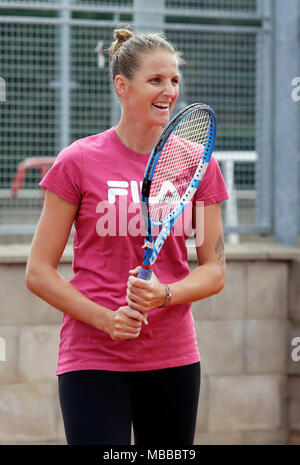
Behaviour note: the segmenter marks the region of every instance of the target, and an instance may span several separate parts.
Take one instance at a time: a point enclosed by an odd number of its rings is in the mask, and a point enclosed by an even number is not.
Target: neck
[[[147,154],[151,152],[157,140],[161,133],[162,129],[160,126],[146,127],[138,122],[131,122],[127,124],[122,118],[119,123],[116,127],[116,131],[119,137],[124,144],[129,148],[135,151],[140,153]]]

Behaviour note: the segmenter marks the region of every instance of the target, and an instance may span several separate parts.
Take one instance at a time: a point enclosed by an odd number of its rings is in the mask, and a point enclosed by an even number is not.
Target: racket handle
[[[145,269],[141,267],[137,277],[144,280],[150,280],[152,275],[153,269]],[[146,322],[148,321],[147,319],[147,315],[145,312],[144,316],[146,317]]]
[[[137,277],[144,280],[150,280],[152,275],[153,269],[145,269],[142,267],[141,267]]]

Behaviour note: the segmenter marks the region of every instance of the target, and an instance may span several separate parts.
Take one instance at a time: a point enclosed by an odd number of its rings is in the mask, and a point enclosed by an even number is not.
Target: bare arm
[[[203,244],[196,246],[198,265],[186,278],[176,283],[169,285],[172,292],[172,304],[191,302],[197,301],[218,293],[222,290],[225,284],[226,274],[226,263],[224,249],[224,236],[221,215],[221,204],[214,204],[204,208],[204,225],[196,225],[196,236],[200,234],[199,228],[204,227],[203,236]]]
[[[110,334],[113,339],[127,339],[139,336],[142,318],[140,313],[126,307],[120,307],[117,312],[99,305],[84,296],[61,275],[57,270],[58,265],[67,242],[73,222],[77,212],[77,206],[66,201],[47,189],[43,210],[33,241],[26,268],[26,284],[29,290],[57,309],[73,317]]]
[[[197,301],[218,293],[223,289],[225,283],[226,269],[226,264],[224,250],[224,238],[221,214],[221,207],[219,203],[204,207],[204,224],[195,224],[196,236],[200,237],[203,227],[203,241],[201,245],[196,246],[198,263],[198,267],[183,279],[169,285],[172,295],[172,305]],[[133,276],[129,278],[128,284],[127,301],[131,306],[137,310],[149,310],[164,304],[166,296],[166,291],[154,274],[150,281],[142,281]],[[136,274],[137,269],[133,271]]]

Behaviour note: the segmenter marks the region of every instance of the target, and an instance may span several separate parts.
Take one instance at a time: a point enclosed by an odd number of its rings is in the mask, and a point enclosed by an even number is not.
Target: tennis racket
[[[205,104],[193,103],[180,112],[168,123],[156,143],[151,153],[146,169],[141,191],[141,205],[145,226],[145,248],[143,261],[137,277],[146,280],[150,280],[156,260],[164,243],[169,235],[175,223],[191,200],[199,186],[206,172],[212,153],[216,137],[217,127],[216,117],[213,109]],[[161,229],[155,241],[152,232],[154,226],[161,226]]]

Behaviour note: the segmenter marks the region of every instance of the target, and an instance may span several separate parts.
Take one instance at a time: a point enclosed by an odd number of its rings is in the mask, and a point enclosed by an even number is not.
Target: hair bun
[[[133,32],[127,29],[116,29],[114,32],[115,37],[118,41],[118,42],[122,43],[129,39],[129,38],[133,36]]]
[[[114,36],[116,40],[113,42],[109,50],[110,55],[110,59],[113,55],[122,45],[125,42],[129,39],[134,35],[133,32],[128,29],[115,29],[114,32]]]

